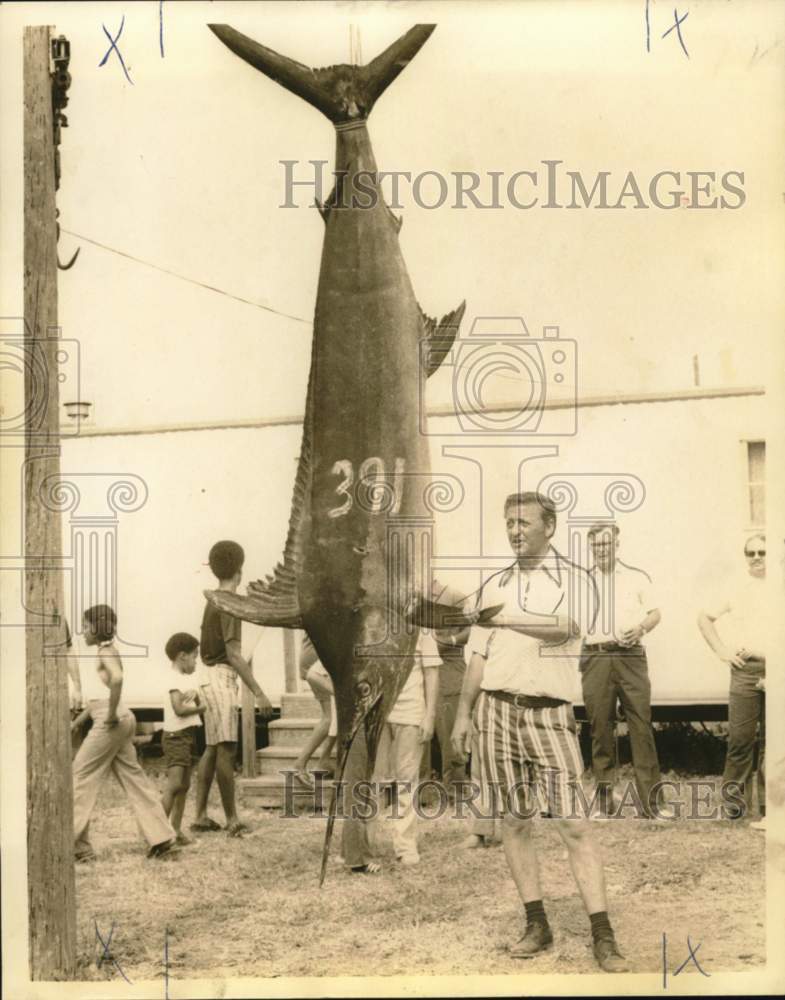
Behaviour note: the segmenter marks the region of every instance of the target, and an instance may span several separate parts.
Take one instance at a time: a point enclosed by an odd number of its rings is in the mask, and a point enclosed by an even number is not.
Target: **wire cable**
[[[60,231],[105,250],[183,281],[225,296],[229,298],[291,320],[311,326],[312,321],[239,296],[203,282],[191,278],[105,244],[93,239],[61,227]]]

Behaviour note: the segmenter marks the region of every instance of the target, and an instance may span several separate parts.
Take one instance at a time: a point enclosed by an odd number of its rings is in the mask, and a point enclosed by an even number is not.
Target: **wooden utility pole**
[[[60,473],[59,409],[57,339],[57,255],[55,159],[49,27],[25,27],[23,42],[24,64],[24,205],[25,431],[24,501],[26,645],[27,827],[30,977],[41,981],[76,977],[76,928],[70,723],[65,648],[65,627],[60,513],[46,497]]]

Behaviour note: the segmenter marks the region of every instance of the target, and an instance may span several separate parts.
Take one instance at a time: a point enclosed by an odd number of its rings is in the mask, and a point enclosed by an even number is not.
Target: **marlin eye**
[[[359,695],[364,698],[368,696],[371,692],[371,685],[366,681],[360,681],[356,686],[356,690]]]

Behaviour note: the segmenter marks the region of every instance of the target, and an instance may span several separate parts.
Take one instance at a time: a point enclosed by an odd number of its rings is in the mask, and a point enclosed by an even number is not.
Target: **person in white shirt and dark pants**
[[[656,802],[650,801],[653,787],[660,781],[660,772],[651,720],[651,688],[643,639],[662,619],[648,574],[618,559],[619,529],[615,523],[598,523],[589,529],[588,540],[596,564],[590,573],[595,581],[599,604],[594,626],[585,639],[580,665],[584,702],[592,733],[592,764],[597,786],[601,815],[610,816],[615,812],[613,797],[616,762],[614,730],[617,702],[621,702],[628,729],[637,794],[644,817],[656,814]]]
[[[749,537],[744,548],[747,573],[736,580],[727,583],[725,595],[698,615],[698,626],[706,641],[719,659],[730,666],[729,717],[729,731],[723,782],[736,782],[741,787],[746,811],[735,818],[752,816],[754,756],[757,733],[760,725],[760,747],[757,781],[760,813],[765,817],[765,680],[766,652],[771,616],[767,601],[766,579],[766,542],[764,534]]]

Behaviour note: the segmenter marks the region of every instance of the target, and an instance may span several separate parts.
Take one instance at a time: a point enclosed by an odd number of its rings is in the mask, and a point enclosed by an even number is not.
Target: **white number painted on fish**
[[[345,499],[342,505],[329,511],[327,515],[331,518],[336,518],[346,515],[353,506],[353,499],[350,491],[354,480],[354,474],[352,464],[349,460],[340,460],[335,462],[331,470],[334,475],[344,475],[344,480],[336,487],[336,492],[340,495],[344,495]]]
[[[399,512],[403,496],[403,479],[406,461],[398,456],[395,461],[391,485],[386,481],[384,460],[379,457],[369,457],[362,462],[357,478],[357,486],[363,489],[365,499],[360,505],[370,513],[379,513],[385,511],[393,515]],[[343,476],[342,480],[336,488],[336,493],[344,499],[340,505],[328,511],[328,517],[335,518],[345,516],[353,507],[355,498],[353,489],[355,481],[354,469],[351,460],[339,460],[334,463],[331,470],[333,474]],[[392,502],[385,504],[385,500],[391,496]]]

